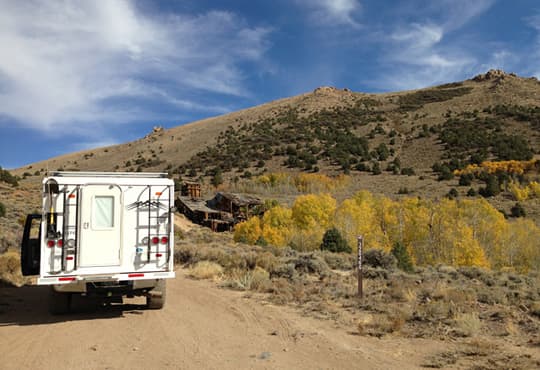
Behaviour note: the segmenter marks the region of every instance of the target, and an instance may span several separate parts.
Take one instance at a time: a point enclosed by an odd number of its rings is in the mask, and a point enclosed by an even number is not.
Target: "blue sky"
[[[80,1],[0,1],[0,167],[13,168],[68,152],[129,141],[142,137],[156,125],[171,127],[309,91],[319,86],[328,85],[364,92],[380,92],[410,89],[466,79],[492,68],[498,68],[524,76],[540,77],[540,3],[533,0],[414,0],[402,1],[380,0],[258,0],[212,1],[208,0],[160,1],[138,0]]]

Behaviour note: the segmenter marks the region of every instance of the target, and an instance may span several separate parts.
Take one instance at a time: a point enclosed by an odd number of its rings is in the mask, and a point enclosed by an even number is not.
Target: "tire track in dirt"
[[[416,368],[427,354],[444,349],[443,343],[417,340],[367,338],[348,334],[346,328],[337,328],[330,322],[301,316],[294,308],[277,306],[247,298],[244,293],[217,288],[214,282],[190,280],[181,269],[176,279],[167,281],[168,301],[163,310],[143,310],[144,298],[126,299],[125,304],[99,308],[95,310],[88,309],[88,302],[80,298],[75,303],[75,313],[61,316],[51,316],[47,311],[47,288],[34,286],[18,288],[0,288],[0,346],[3,350],[0,369],[147,369],[151,368],[170,369],[191,369],[286,368],[305,369],[320,368],[361,369]]]

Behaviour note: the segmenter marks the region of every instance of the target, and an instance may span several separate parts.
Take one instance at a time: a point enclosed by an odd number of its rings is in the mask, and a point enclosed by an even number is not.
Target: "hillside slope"
[[[165,171],[177,178],[197,180],[207,182],[218,174],[221,181],[236,183],[242,179],[267,172],[286,171],[307,171],[335,175],[341,173],[349,174],[355,179],[349,193],[362,189],[395,197],[398,193],[431,198],[440,198],[448,195],[465,196],[478,193],[492,181],[488,177],[462,182],[450,172],[481,161],[524,160],[539,158],[540,148],[540,82],[535,78],[524,78],[495,69],[471,79],[419,90],[379,94],[358,93],[329,87],[317,88],[312,92],[165,130],[159,127],[141,139],[128,143],[73,153],[33,164],[13,171],[18,176],[24,175],[33,184],[49,170],[150,171]],[[509,214],[516,201],[507,193],[490,198],[491,204]],[[540,221],[540,203],[537,199],[525,203],[526,214]],[[508,179],[499,177],[495,186],[507,191]]]
[[[535,107],[540,106],[540,83],[535,78],[524,78],[498,71],[490,71],[469,80],[421,90],[379,94],[366,94],[326,87],[295,97],[279,100],[248,109],[164,130],[159,129],[136,141],[128,143],[74,153],[38,162],[13,172],[20,175],[24,172],[64,169],[93,170],[135,170],[139,167],[144,170],[166,170],[172,172],[182,165],[197,159],[196,155],[208,147],[216,150],[218,155],[223,154],[218,137],[228,131],[241,136],[251,136],[251,144],[256,145],[253,141],[254,128],[264,123],[271,123],[274,127],[282,127],[292,113],[297,117],[290,122],[295,124],[307,118],[311,125],[318,123],[325,127],[343,123],[344,118],[356,122],[350,127],[350,133],[358,137],[366,137],[371,151],[383,142],[392,148],[405,167],[411,166],[423,169],[431,167],[431,161],[442,158],[444,150],[438,135],[428,135],[431,128],[443,124],[451,117],[495,117],[501,120],[504,129],[525,137],[534,150],[540,149],[540,136],[537,123],[519,121],[520,115],[489,114],[485,112],[488,107],[504,106]],[[297,138],[297,143],[303,145],[317,138]],[[270,164],[270,171],[282,166],[281,161]],[[538,111],[530,117],[538,118]],[[254,167],[255,163],[248,163],[247,167]],[[391,139],[388,134],[394,138],[393,144],[389,144]],[[274,150],[271,157],[277,157]]]

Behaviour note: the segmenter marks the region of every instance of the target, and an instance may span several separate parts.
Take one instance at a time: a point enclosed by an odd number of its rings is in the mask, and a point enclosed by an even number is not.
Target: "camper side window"
[[[114,227],[114,196],[95,196],[94,201],[93,210],[94,208],[93,217],[93,228],[100,229],[110,228]]]

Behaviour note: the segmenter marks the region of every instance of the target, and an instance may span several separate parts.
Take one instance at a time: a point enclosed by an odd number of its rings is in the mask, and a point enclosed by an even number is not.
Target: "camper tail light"
[[[47,246],[50,248],[54,247],[56,244],[54,240],[48,240],[47,242]]]
[[[154,245],[160,244],[166,244],[169,242],[169,238],[167,236],[157,237],[159,236],[155,236],[150,239],[148,237],[144,237],[141,241],[141,244],[144,245],[148,245],[149,241]]]
[[[56,244],[58,247],[62,247],[63,245],[63,239],[59,239]]]

